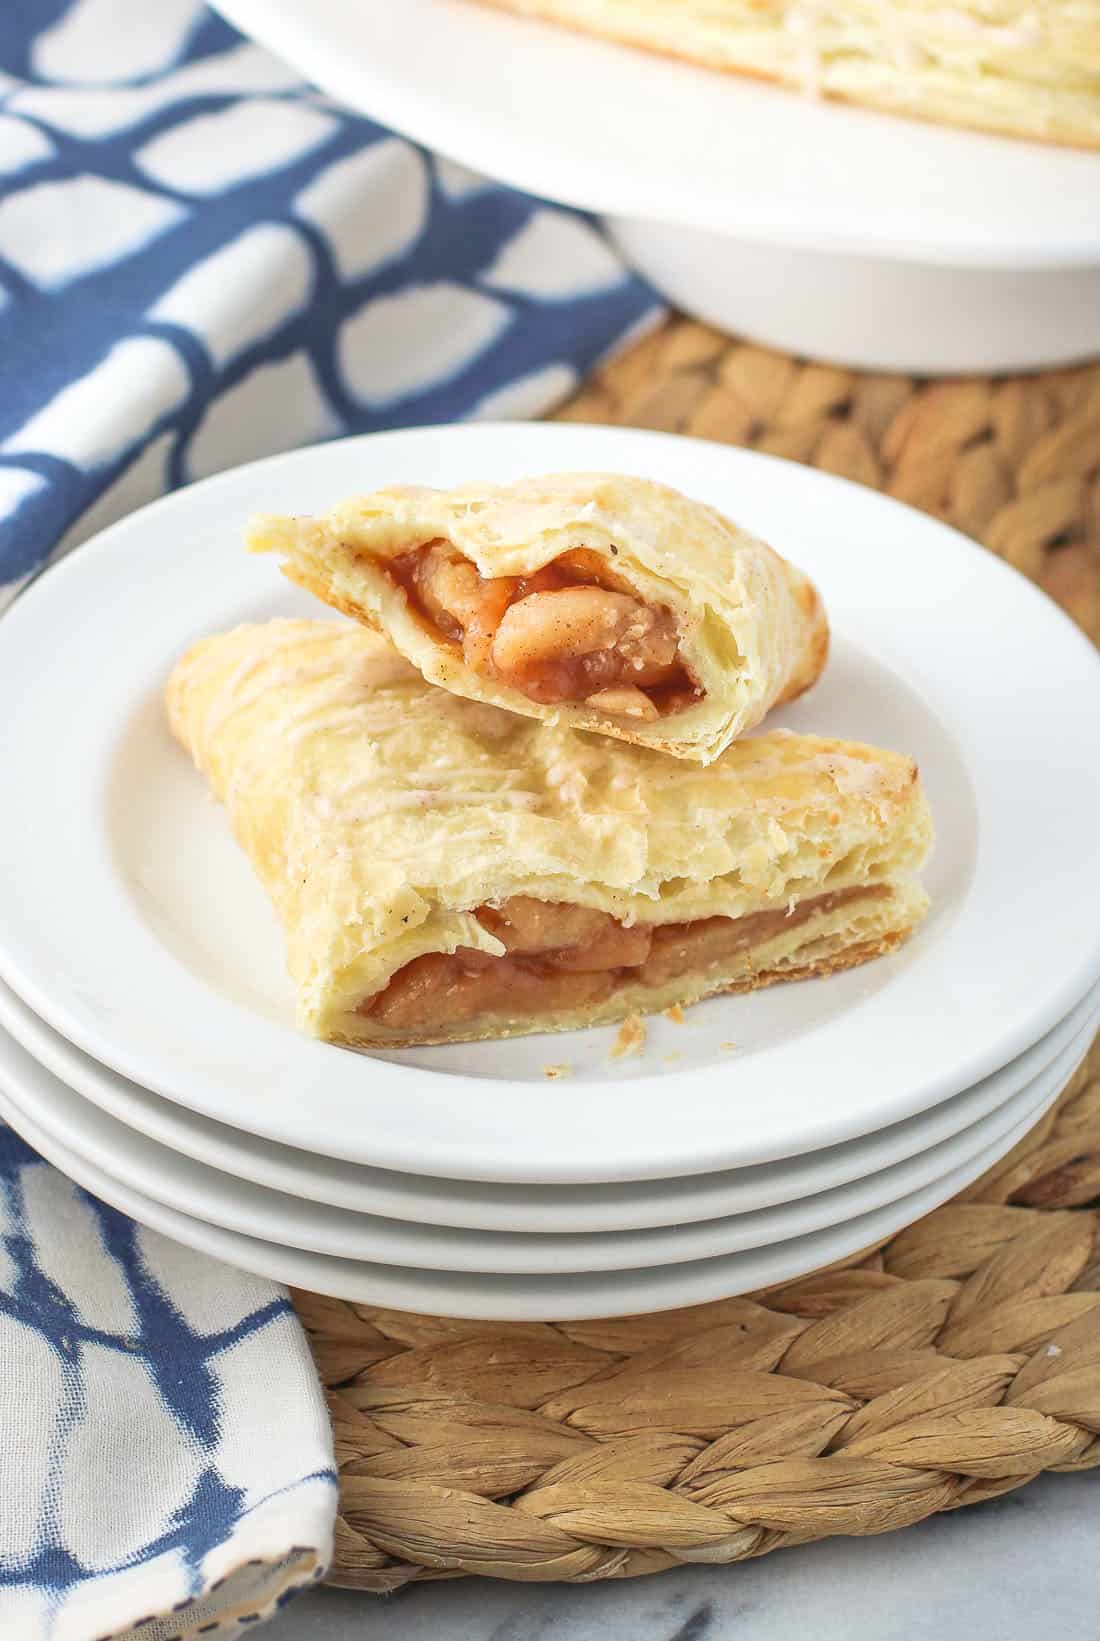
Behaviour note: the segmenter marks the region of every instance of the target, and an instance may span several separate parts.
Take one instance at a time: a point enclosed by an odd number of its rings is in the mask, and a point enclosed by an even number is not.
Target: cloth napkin
[[[584,217],[497,186],[335,106],[192,0],[6,0],[0,25],[0,606],[49,560],[163,491],[251,458],[340,433],[461,418],[529,416],[549,408],[604,354],[658,317],[655,301]],[[251,1626],[325,1570],[337,1499],[327,1418],[307,1347],[284,1291],[168,1242],[79,1190],[0,1124],[0,1636],[6,1641],[170,1640]]]
[[[250,459],[346,432],[460,419],[533,416],[565,397],[594,362],[659,314],[652,292],[626,270],[591,221],[465,171],[334,105],[194,0],[5,0],[0,18],[0,585],[17,583],[58,552],[170,488]]]

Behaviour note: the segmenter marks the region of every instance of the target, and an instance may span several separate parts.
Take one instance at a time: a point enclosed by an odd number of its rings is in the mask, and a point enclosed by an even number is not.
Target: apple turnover
[[[707,763],[777,703],[791,699],[815,681],[827,657],[828,629],[818,595],[805,575],[711,508],[651,481],[608,475],[565,474],[500,485],[468,485],[448,491],[402,486],[353,499],[321,518],[260,517],[248,533],[251,550],[278,552],[286,575],[334,607],[383,632],[429,681],[450,692],[555,724],[593,731]]]
[[[830,973],[892,951],[911,933],[928,904],[916,875],[931,844],[931,820],[912,760],[861,744],[779,732],[739,741],[707,769],[665,758],[650,749],[538,722],[431,688],[382,638],[357,625],[332,621],[274,621],[199,642],[177,665],[167,690],[171,727],[208,779],[281,918],[303,1027],[322,1038],[362,1048],[449,1042],[581,1027],[690,1003],[709,995]]]

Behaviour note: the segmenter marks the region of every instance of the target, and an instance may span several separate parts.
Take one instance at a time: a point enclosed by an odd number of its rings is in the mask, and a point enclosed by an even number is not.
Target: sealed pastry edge
[[[852,920],[839,915],[801,926],[798,939],[780,936],[753,949],[755,955],[765,954],[761,966],[746,974],[743,965],[713,968],[704,974],[680,977],[660,987],[625,985],[603,1004],[549,1015],[520,1016],[508,1021],[496,1015],[480,1028],[475,1024],[447,1032],[427,1031],[411,1035],[398,1031],[378,1031],[369,1038],[362,1033],[363,1017],[350,1010],[332,1018],[324,1030],[313,1033],[344,1047],[362,1050],[438,1046],[451,1043],[498,1040],[543,1033],[549,1034],[619,1023],[631,1016],[652,1016],[674,1006],[687,1007],[718,995],[743,994],[775,985],[827,977],[890,954],[911,938],[929,908],[929,898],[917,879],[909,878],[890,883],[887,896],[868,903],[872,915],[856,919],[861,935],[836,946],[835,938]]]

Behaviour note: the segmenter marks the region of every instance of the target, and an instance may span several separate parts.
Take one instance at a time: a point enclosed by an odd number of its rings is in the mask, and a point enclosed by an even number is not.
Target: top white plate
[[[1087,264],[1100,259],[1100,155],[941,127],[811,99],[740,77],[716,73],[491,10],[466,0],[215,0],[223,14],[334,96],[446,155],[511,184],[591,210],[733,232],[742,237],[820,250],[859,252],[926,262],[1023,269]]]
[[[26,593],[0,625],[0,699],[25,704],[6,724],[5,801],[0,810],[0,976],[79,1047],[141,1084],[216,1119],[302,1148],[409,1172],[503,1181],[581,1182],[707,1172],[809,1151],[901,1120],[965,1088],[1035,1042],[1100,975],[1100,831],[1081,822],[1100,808],[1100,762],[1091,756],[1100,704],[1100,658],[1055,606],[992,556],[924,516],[839,479],[742,451],[654,434],[584,427],[511,425],[428,429],[371,436],[284,455],[204,482],[156,503],[83,546]],[[700,1005],[684,1027],[656,1021],[644,1057],[610,1061],[611,1030],[361,1057],[299,1036],[275,918],[216,805],[165,728],[161,694],[171,662],[194,638],[248,619],[319,608],[239,546],[240,525],[252,509],[313,511],[358,488],[416,480],[443,484],[581,466],[650,473],[723,508],[785,550],[819,582],[837,639],[823,684],[776,719],[792,727],[874,740],[918,755],[941,839],[927,876],[935,907],[919,935],[898,955],[841,976]],[[544,1065],[566,1062],[574,1076],[548,1083]]]

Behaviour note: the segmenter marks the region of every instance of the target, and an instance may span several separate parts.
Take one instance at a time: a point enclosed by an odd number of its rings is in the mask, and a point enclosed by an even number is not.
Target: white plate
[[[965,1189],[1021,1140],[1040,1115],[1038,1111],[962,1167],[897,1202],[807,1237],[720,1258],[626,1272],[525,1276],[423,1271],[333,1258],[251,1238],[213,1226],[143,1195],[49,1136],[0,1093],[0,1112],[42,1156],[104,1201],[175,1240],[238,1267],[308,1291],[341,1297],[360,1303],[442,1316],[496,1320],[578,1319],[644,1313],[710,1301],[788,1281],[876,1245]]]
[[[303,1148],[400,1171],[507,1182],[582,1183],[715,1171],[818,1149],[902,1120],[968,1087],[1036,1042],[1100,976],[1100,831],[1079,821],[1100,809],[1100,761],[1079,755],[1096,740],[1100,658],[1065,616],[1021,577],[960,535],[877,494],[812,470],[711,444],[625,430],[505,425],[380,434],[280,456],[182,490],[114,526],[49,572],[19,600],[0,626],[0,699],[34,702],[5,725],[5,801],[0,812],[0,975],[63,1036],[138,1083],[218,1120]],[[239,550],[238,527],[253,508],[314,511],[350,490],[415,478],[441,484],[583,465],[649,473],[723,507],[786,551],[819,581],[837,638],[824,682],[775,721],[894,745],[919,757],[941,838],[927,875],[934,909],[916,938],[898,955],[829,979],[701,1004],[687,1029],[657,1020],[645,1056],[612,1062],[610,1030],[363,1057],[320,1044],[296,1032],[275,915],[189,762],[167,734],[160,695],[171,662],[194,638],[248,619],[315,608],[265,561]],[[571,1062],[573,1077],[547,1083],[544,1064]]]
[[[680,1225],[747,1212],[806,1197],[868,1176],[951,1137],[998,1108],[1043,1071],[1083,1029],[1095,1029],[1100,1002],[1098,986],[1040,1042],[975,1087],[903,1123],[825,1151],[734,1172],[605,1186],[513,1187],[391,1173],[299,1151],[215,1123],[149,1093],[86,1056],[40,1020],[7,988],[0,984],[0,1025],[56,1078],[131,1129],[178,1153],[237,1177],[305,1200],[421,1224],[515,1233],[588,1233]]]
[[[710,228],[778,244],[988,268],[1053,268],[1100,261],[1099,158],[1094,154],[961,131],[812,99],[736,76],[710,72],[457,0],[217,0],[221,12],[336,97],[456,160],[532,192],[617,216]]]
[[[1051,1091],[1063,1087],[1090,1044],[1094,1028],[1091,1019],[1047,1069],[1007,1102],[954,1137],[892,1167],[828,1192],[753,1212],[679,1226],[595,1234],[537,1235],[420,1226],[316,1203],[250,1183],[185,1157],[130,1129],[72,1091],[0,1032],[0,1084],[14,1107],[29,1116],[44,1132],[141,1193],[215,1225],[264,1241],[273,1241],[337,1257],[440,1271],[534,1275],[625,1270],[705,1259],[784,1241],[841,1223],[890,1203],[962,1166],[1049,1101]]]

